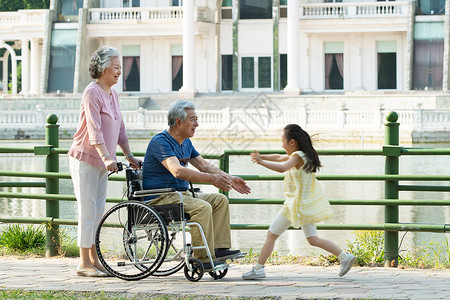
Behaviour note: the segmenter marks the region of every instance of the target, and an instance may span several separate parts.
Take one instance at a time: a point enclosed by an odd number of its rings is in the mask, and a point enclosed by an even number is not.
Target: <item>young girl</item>
[[[285,127],[282,137],[282,146],[286,151],[287,155],[272,154],[268,155],[262,155],[256,151],[251,154],[251,161],[274,171],[286,173],[284,181],[284,188],[285,200],[283,206],[271,223],[264,246],[261,251],[257,264],[248,272],[242,275],[242,279],[256,279],[265,278],[264,265],[273,250],[276,239],[292,225],[296,227],[301,227],[310,245],[319,247],[337,256],[341,264],[339,276],[343,276],[351,269],[356,257],[345,252],[332,242],[318,237],[315,223],[332,217],[333,213],[330,205],[321,186],[315,177],[315,173],[322,166],[317,153],[313,147],[310,137],[301,127],[295,124],[290,124]]]

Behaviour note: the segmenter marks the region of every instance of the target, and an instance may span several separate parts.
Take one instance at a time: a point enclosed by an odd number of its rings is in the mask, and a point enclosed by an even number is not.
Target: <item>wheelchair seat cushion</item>
[[[182,207],[181,209],[181,204],[177,203],[179,204],[173,204],[157,205],[151,206],[156,209],[163,218],[166,224],[168,224],[172,221],[180,221],[182,220],[181,215]],[[186,220],[190,220],[190,216],[188,213],[184,213],[184,216]]]

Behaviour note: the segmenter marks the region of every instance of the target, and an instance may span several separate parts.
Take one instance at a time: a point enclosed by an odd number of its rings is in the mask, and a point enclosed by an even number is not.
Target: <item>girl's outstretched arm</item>
[[[262,159],[264,160],[278,162],[287,161],[289,157],[288,155],[284,154],[261,154]]]
[[[252,162],[259,164],[271,170],[282,173],[288,170],[299,163],[302,159],[297,155],[295,155],[290,157],[286,155],[287,160],[279,161],[280,160],[274,161],[270,161],[263,158],[264,156],[259,153],[259,152],[255,150],[255,152],[251,153],[251,158]]]
[[[251,160],[256,163],[255,159],[257,155],[260,159],[264,160],[278,162],[287,161],[289,157],[288,155],[284,154],[261,154],[256,150],[255,149],[253,153],[250,153],[251,157]]]

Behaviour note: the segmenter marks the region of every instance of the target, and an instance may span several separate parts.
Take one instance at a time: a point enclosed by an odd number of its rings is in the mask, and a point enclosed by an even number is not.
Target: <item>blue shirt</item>
[[[179,159],[181,165],[187,167],[189,158],[194,158],[200,155],[196,150],[189,139],[184,140],[181,145],[165,130],[164,131],[154,136],[149,143],[146,152],[143,165],[143,189],[174,188],[179,191],[185,191],[189,189],[189,183],[188,181],[175,178],[165,166],[161,162],[170,157],[175,157]]]

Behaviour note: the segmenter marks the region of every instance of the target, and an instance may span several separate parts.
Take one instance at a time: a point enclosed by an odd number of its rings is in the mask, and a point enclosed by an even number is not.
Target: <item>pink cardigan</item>
[[[116,151],[117,145],[120,145],[128,141],[128,139],[120,110],[117,92],[112,87],[110,96],[95,82],[91,82],[86,88],[83,94],[81,104],[79,121],[76,132],[73,138],[73,142],[68,154],[75,158],[95,166],[101,167],[105,167],[103,162],[94,145],[104,143],[111,157],[116,158]]]

